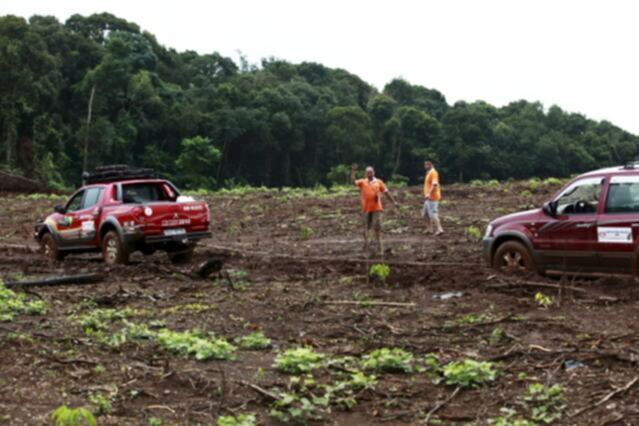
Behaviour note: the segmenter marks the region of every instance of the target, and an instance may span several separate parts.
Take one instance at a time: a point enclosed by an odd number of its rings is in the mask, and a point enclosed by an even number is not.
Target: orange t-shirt
[[[434,201],[439,201],[441,198],[441,186],[439,182],[439,175],[437,171],[433,167],[425,176],[423,191],[425,198],[429,194],[434,184],[437,184],[431,195],[430,199]]]
[[[380,194],[388,191],[383,181],[375,178],[371,182],[367,179],[359,179],[354,183],[360,188],[362,211],[367,213],[374,212],[383,211]]]

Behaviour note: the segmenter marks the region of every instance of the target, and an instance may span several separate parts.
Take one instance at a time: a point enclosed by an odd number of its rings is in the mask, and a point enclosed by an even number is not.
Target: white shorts
[[[438,214],[438,207],[439,201],[427,200],[424,203],[422,211],[422,215],[424,219],[436,218]]]

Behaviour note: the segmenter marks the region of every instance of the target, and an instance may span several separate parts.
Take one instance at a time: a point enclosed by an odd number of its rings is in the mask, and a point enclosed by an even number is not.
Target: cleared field
[[[639,420],[639,398],[636,392],[639,290],[633,278],[550,280],[535,276],[507,278],[485,267],[473,226],[481,231],[490,218],[540,204],[557,186],[516,183],[480,187],[447,185],[441,210],[445,234],[437,238],[424,234],[419,215],[421,200],[419,187],[397,190],[402,208],[388,207],[385,218],[385,263],[391,268],[387,278],[367,277],[367,266],[382,260],[363,256],[357,192],[344,193],[288,191],[229,193],[207,197],[213,214],[213,238],[197,250],[197,262],[216,256],[225,261],[222,275],[198,280],[188,276],[188,267],[174,268],[163,254],[133,256],[131,265],[107,269],[97,256],[71,256],[62,264],[52,266],[22,244],[32,245],[32,224],[59,200],[8,196],[0,197],[0,277],[7,280],[71,273],[104,272],[104,283],[37,288],[0,295],[0,360],[0,424],[49,424],[51,411],[62,405],[90,407],[101,425],[214,424],[219,417],[255,413],[259,424],[277,424],[282,420],[354,425],[438,423],[514,424],[515,419],[562,424],[636,424]],[[253,333],[260,331],[270,342]]]

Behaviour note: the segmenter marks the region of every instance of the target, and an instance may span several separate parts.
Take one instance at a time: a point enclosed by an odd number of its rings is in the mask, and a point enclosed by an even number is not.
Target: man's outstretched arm
[[[352,164],[351,169],[351,182],[355,185],[357,185],[356,180],[356,172],[358,168],[357,164]]]
[[[393,204],[397,206],[398,204],[396,200],[388,189],[383,193],[391,200],[391,201]]]

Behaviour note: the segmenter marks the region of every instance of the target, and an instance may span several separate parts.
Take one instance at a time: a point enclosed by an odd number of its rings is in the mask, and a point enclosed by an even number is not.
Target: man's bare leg
[[[432,234],[433,232],[433,226],[432,221],[430,218],[426,218],[425,220],[426,224],[426,233],[428,234]]]
[[[434,224],[436,228],[436,232],[435,235],[439,235],[443,233],[443,229],[441,225],[441,223],[438,216],[434,216],[432,221]]]
[[[368,215],[364,214],[363,226],[364,246],[364,250],[367,254],[368,252]]]
[[[375,233],[375,237],[379,245],[380,252],[380,256],[383,263],[384,256],[384,252],[383,243],[381,235],[381,229],[378,227],[377,227],[374,232]]]

